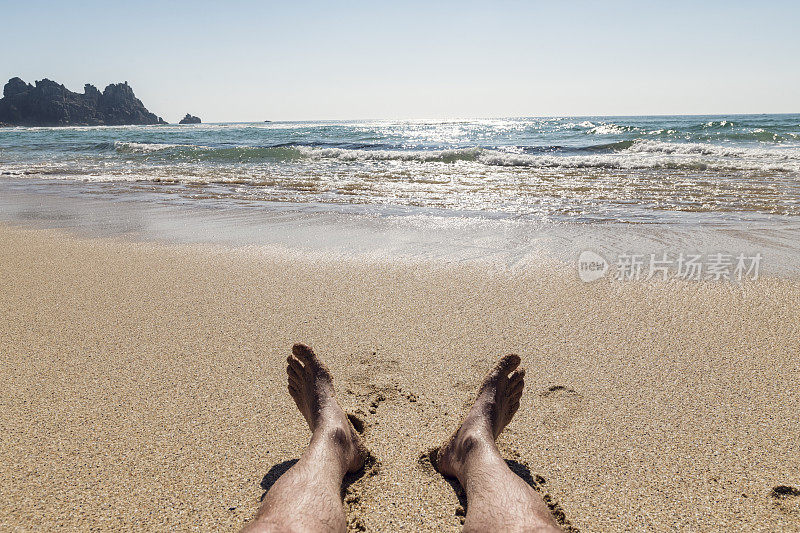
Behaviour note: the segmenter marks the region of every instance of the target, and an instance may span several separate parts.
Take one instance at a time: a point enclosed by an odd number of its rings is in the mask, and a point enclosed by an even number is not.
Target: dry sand
[[[560,505],[571,524],[583,531],[800,531],[800,496],[778,486],[800,487],[800,284],[794,279],[765,279],[741,287],[727,283],[580,283],[573,270],[546,263],[512,273],[479,267],[369,262],[248,250],[80,239],[50,231],[0,227],[0,366],[0,530],[235,530],[252,517],[267,484],[301,453],[310,435],[286,390],[284,362],[293,341],[313,345],[334,371],[341,404],[364,419],[366,441],[381,464],[348,487],[347,506],[351,525],[371,531],[456,531],[460,523],[457,493],[424,459],[425,451],[440,443],[455,428],[484,372],[501,353],[518,352],[529,372],[520,412],[499,441],[504,455]]]

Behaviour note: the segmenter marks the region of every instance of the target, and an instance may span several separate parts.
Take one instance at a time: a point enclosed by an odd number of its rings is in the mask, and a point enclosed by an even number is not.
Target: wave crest
[[[149,153],[163,150],[167,150],[177,148],[193,148],[197,147],[193,145],[181,144],[159,143],[143,143],[131,142],[115,141],[113,145],[116,151],[122,153]],[[102,145],[104,148],[105,144]]]
[[[230,146],[214,147],[182,144],[117,142],[114,147],[118,152],[167,162],[265,163],[289,163],[293,161],[337,161],[345,163],[374,163],[403,162],[411,164],[473,164],[500,167],[559,168],[660,169],[714,170],[723,171],[781,171],[800,172],[800,149],[793,147],[738,147],[704,143],[671,142],[649,139],[638,139],[573,148],[557,146],[547,147],[502,147],[497,149],[474,147],[440,150],[358,149],[290,144],[263,147],[247,146]]]

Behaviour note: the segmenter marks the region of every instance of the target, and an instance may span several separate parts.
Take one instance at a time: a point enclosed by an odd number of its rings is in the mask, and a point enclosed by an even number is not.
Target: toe
[[[320,365],[320,360],[309,346],[301,343],[298,343],[293,345],[292,351],[293,355],[305,365],[309,367],[313,370],[317,369]]]
[[[288,366],[293,368],[299,376],[303,376],[305,369],[303,363],[291,354],[287,359]]]
[[[493,369],[491,375],[496,378],[507,376],[515,369],[519,366],[521,360],[519,356],[515,354],[508,354],[500,359]]]
[[[288,390],[293,399],[297,402],[300,397],[300,393],[298,387],[294,384],[290,382],[288,385]]]
[[[510,389],[509,396],[510,398],[519,397],[521,396],[524,388],[524,380],[521,379],[510,385]]]
[[[295,381],[299,383],[302,381],[303,374],[302,367],[299,367],[299,365],[295,365],[289,364],[287,367],[287,374],[289,377],[289,379]]]

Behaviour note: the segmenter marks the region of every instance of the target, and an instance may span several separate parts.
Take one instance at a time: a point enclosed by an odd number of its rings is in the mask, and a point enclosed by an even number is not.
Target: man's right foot
[[[520,365],[520,357],[514,354],[509,354],[500,359],[484,380],[479,390],[477,398],[460,427],[439,450],[435,461],[437,470],[448,477],[458,477],[470,452],[475,451],[484,446],[494,446],[494,441],[510,422],[519,407],[519,402],[523,391],[525,370],[516,368]]]
[[[330,437],[341,454],[348,472],[355,472],[363,466],[367,456],[367,452],[362,440],[351,424],[343,410],[335,399],[332,376],[326,365],[318,357],[311,348],[303,344],[295,344],[292,349],[292,355],[287,358],[287,368],[289,392],[313,433],[323,432]]]

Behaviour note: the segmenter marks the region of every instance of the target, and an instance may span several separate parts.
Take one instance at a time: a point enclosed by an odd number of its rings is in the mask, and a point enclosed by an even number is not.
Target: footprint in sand
[[[566,429],[571,424],[575,417],[579,415],[582,410],[582,406],[583,396],[572,388],[564,385],[552,385],[539,393],[540,400],[538,407],[541,414],[541,422],[547,429]]]
[[[792,486],[784,485],[779,485],[774,487],[769,493],[775,507],[782,512],[795,518],[800,519],[800,489]]]
[[[366,513],[361,497],[372,478],[381,474],[381,463],[369,450],[364,466],[357,472],[346,475],[343,481],[342,494],[348,518],[347,532],[362,532],[366,530],[363,517]],[[354,413],[347,413],[347,418],[358,433],[365,437],[370,425]]]
[[[379,353],[377,349],[370,349],[354,355],[354,362],[346,367],[342,373],[344,379],[359,386],[366,386],[373,385],[380,382],[396,380],[396,376],[400,365],[397,360]]]
[[[423,452],[418,456],[417,465],[425,476],[432,480],[443,480],[449,484],[457,498],[458,502],[453,509],[453,518],[458,527],[463,526],[466,516],[467,500],[466,493],[458,481],[452,478],[445,478],[437,471],[436,460],[439,450],[438,446],[429,449]]]

